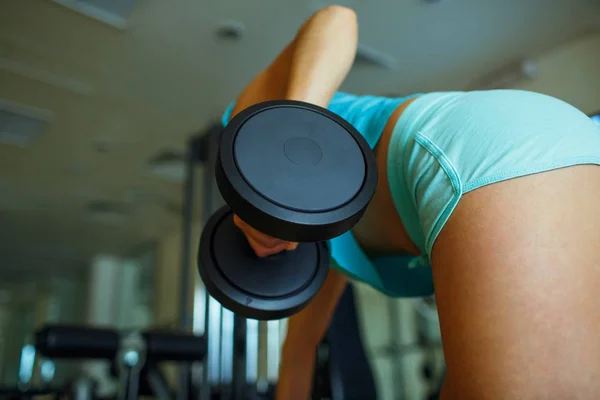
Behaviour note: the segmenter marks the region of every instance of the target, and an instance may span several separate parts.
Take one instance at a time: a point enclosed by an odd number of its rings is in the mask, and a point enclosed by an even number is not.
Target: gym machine
[[[202,384],[198,392],[189,397],[207,400],[216,394],[222,399],[232,400],[251,399],[268,397],[273,388],[270,386],[260,391],[256,387],[258,355],[258,321],[254,320],[247,321],[245,317],[224,309],[206,290],[196,292],[194,302],[194,306],[202,310],[203,316],[195,310],[189,310],[190,287],[189,282],[191,261],[194,257],[192,244],[197,238],[192,235],[193,222],[197,219],[206,223],[210,216],[223,202],[215,182],[215,168],[219,143],[223,129],[221,122],[210,126],[200,134],[189,138],[185,155],[186,175],[184,190],[184,204],[182,218],[182,240],[181,291],[179,295],[179,329],[191,332],[192,324],[191,315],[202,318],[203,333],[207,346],[207,353],[202,370],[203,375],[201,379],[194,375],[194,381],[201,380]],[[199,166],[203,167],[202,207],[199,218],[194,216],[194,207],[197,201],[196,196],[197,170]],[[188,365],[180,368],[178,387],[179,399],[189,398],[184,397],[191,375]],[[249,337],[253,338],[247,343]]]
[[[85,359],[106,360],[115,364],[120,383],[117,400],[137,399],[141,394],[154,396],[160,400],[169,400],[175,398],[158,366],[160,362],[174,361],[188,364],[203,360],[206,354],[206,343],[204,338],[184,333],[170,332],[153,330],[122,332],[111,329],[77,326],[47,325],[35,334],[35,345],[39,352],[46,357],[56,359]]]
[[[356,310],[354,290],[352,285],[348,285],[340,299],[334,313],[329,327],[322,341],[318,346],[311,398],[313,400],[329,399],[334,400],[346,400],[377,399],[377,392],[373,375],[360,335],[359,323]]]
[[[39,398],[41,396],[54,396],[54,398],[58,398],[63,391],[63,388],[57,387],[51,387],[29,388],[21,387],[15,386],[17,387],[0,387],[0,399],[5,400],[27,400]]]

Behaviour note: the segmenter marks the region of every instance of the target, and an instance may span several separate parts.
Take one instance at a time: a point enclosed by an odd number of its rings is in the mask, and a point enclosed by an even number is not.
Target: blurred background
[[[197,242],[204,220],[220,203],[207,163],[198,160],[191,177],[185,163],[190,139],[210,137],[228,103],[293,37],[297,28],[314,11],[333,2],[313,0],[290,1],[194,0],[0,0],[0,396],[72,391],[92,379],[96,396],[114,397],[121,381],[112,362],[42,357],[35,347],[35,332],[47,324],[83,325],[128,331],[149,329],[184,330],[208,337],[208,356],[191,363],[189,399],[202,393],[213,398],[267,398],[276,382],[280,345],[285,333],[285,320],[266,323],[238,319],[207,296],[196,269]],[[335,1],[354,9],[359,17],[361,43],[355,64],[342,89],[353,93],[401,96],[417,92],[497,88],[518,88],[546,93],[568,102],[594,118],[600,111],[600,2],[593,0],[476,1],[472,0]],[[366,286],[355,284],[353,294],[362,343],[348,344],[346,351],[362,353],[374,379],[375,399],[428,399],[433,397],[444,372],[434,299],[391,299]],[[319,357],[315,387],[323,389],[313,398],[337,398],[326,345]],[[186,368],[167,362],[162,371],[171,389],[181,388]],[[196,185],[190,208],[184,215],[186,176]],[[191,257],[185,253],[185,239],[189,238]],[[244,390],[231,389],[242,381]],[[349,371],[344,379],[356,380]]]

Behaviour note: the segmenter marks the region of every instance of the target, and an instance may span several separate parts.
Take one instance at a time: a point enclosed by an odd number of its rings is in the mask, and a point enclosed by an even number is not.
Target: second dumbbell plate
[[[232,212],[226,205],[211,217],[203,230],[199,247],[198,266],[200,274],[210,294],[224,306],[237,314],[253,319],[266,320],[285,318],[299,311],[315,296],[327,276],[329,258],[326,243],[301,243],[296,250],[261,258],[256,256],[243,234],[234,224]]]

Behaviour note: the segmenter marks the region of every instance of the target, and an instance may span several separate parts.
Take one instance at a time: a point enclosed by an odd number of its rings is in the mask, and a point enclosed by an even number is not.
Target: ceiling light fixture
[[[237,40],[241,39],[245,31],[245,26],[242,22],[234,20],[225,20],[220,23],[216,30],[216,36],[221,39],[228,40]]]
[[[25,147],[43,133],[52,117],[52,113],[48,111],[13,103],[6,100],[0,100],[0,143],[8,144],[19,147]]]
[[[131,212],[130,208],[126,205],[120,203],[107,201],[92,201],[87,206],[88,217],[92,220],[103,223],[112,224],[118,224],[123,222],[126,218],[130,216]]]
[[[486,90],[507,88],[513,86],[522,81],[534,79],[537,75],[537,61],[530,59],[523,59],[509,63],[498,69],[493,71],[486,75],[472,82],[468,87],[469,90]]]
[[[152,173],[170,181],[178,182],[180,183],[184,181],[186,173],[185,167],[184,156],[182,152],[171,150],[164,150],[159,153],[150,159],[148,163],[150,170]]]

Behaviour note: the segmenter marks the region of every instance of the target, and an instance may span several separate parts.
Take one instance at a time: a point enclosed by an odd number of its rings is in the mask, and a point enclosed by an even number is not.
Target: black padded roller
[[[94,328],[81,326],[53,325],[47,325],[36,333],[35,339],[36,347],[41,354],[47,357],[63,359],[71,358],[84,359],[111,359],[115,357],[118,350],[120,339],[119,333],[113,329]]]
[[[41,354],[47,357],[59,359],[114,359],[119,349],[121,338],[121,334],[118,330],[84,326],[48,325],[36,332],[35,341],[36,347]],[[141,333],[146,345],[146,356],[148,360],[157,361],[193,361],[202,360],[206,353],[206,338],[184,333],[149,330]]]
[[[159,331],[148,331],[143,333],[147,346],[146,350],[149,358],[154,361],[196,361],[204,359],[206,352],[206,341],[204,337],[183,333]]]

